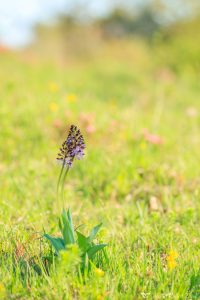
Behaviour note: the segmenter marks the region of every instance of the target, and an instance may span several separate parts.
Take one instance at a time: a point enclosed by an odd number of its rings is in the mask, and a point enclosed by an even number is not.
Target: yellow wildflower
[[[169,257],[170,259],[174,259],[178,258],[178,253],[175,251],[171,249],[169,252],[168,258]]]
[[[140,148],[143,150],[144,150],[148,147],[147,146],[145,142],[141,142],[140,144]]]
[[[111,100],[110,98],[110,104],[113,109],[117,108],[117,103],[116,99],[112,98]]]
[[[1,281],[0,284],[0,298],[3,299],[6,295],[6,290],[4,285]]]
[[[175,260],[167,260],[167,264],[169,269],[172,270],[176,267],[177,264]]]
[[[70,102],[75,102],[77,98],[75,94],[70,94],[68,95],[67,96],[67,101]]]
[[[171,249],[169,252],[168,256],[167,257],[167,264],[169,269],[171,270],[175,268],[177,264],[176,260],[178,257],[178,253],[175,251]]]
[[[58,91],[58,85],[54,82],[50,82],[49,84],[49,88],[50,92],[54,93]]]
[[[95,272],[98,277],[103,277],[104,275],[104,271],[102,270],[103,269],[97,268],[96,267]]]
[[[58,106],[55,102],[51,102],[49,105],[50,110],[54,112],[56,112],[58,110]]]
[[[105,297],[104,295],[98,295],[96,299],[98,300],[102,300],[106,298]]]

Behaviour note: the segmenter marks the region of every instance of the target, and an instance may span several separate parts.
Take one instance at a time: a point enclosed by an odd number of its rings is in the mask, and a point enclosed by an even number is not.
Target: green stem
[[[69,170],[69,166],[68,165],[63,176],[61,187],[61,196],[63,207],[64,209],[64,186],[65,180]]]
[[[60,173],[57,184],[57,200],[58,202],[59,194],[59,188],[62,175],[64,167],[65,161],[63,161],[62,167]]]

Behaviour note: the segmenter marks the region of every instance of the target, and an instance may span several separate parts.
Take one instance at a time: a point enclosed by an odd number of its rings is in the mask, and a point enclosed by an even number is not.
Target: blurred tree
[[[188,23],[190,19],[195,19],[199,11],[200,1],[198,6],[197,0],[176,0],[172,1],[162,0],[149,0],[147,5],[140,5],[137,9],[133,6],[131,1],[127,0],[125,2],[117,1],[118,5],[116,9],[116,1],[114,8],[107,15],[91,18],[88,12],[89,6],[85,5],[85,10],[79,5],[76,10],[76,0],[73,4],[71,8],[58,17],[56,22],[51,25],[43,25],[37,26],[37,33],[38,39],[37,48],[50,56],[54,53],[61,59],[65,60],[74,56],[78,57],[85,56],[90,56],[98,50],[102,44],[110,38],[132,38],[135,34],[146,39],[151,40],[154,45],[171,43],[171,49],[173,49],[173,43],[178,43],[174,49],[174,55],[180,62],[179,55],[180,44],[182,47],[182,62],[186,61],[190,59],[189,49],[193,49],[193,55],[195,63],[198,56],[197,38],[198,34],[194,34],[194,40],[192,37],[195,30],[199,31],[199,26]],[[169,57],[170,65],[174,64],[173,56]],[[189,34],[186,36],[180,32],[185,32],[188,30]],[[177,26],[185,21],[186,25]],[[161,53],[160,58],[167,55]],[[191,46],[187,47],[189,40]],[[195,24],[199,24],[198,20]],[[81,3],[84,4],[86,0]]]
[[[106,37],[119,37],[130,36],[134,34],[141,35],[149,38],[160,28],[160,24],[158,23],[150,6],[141,10],[139,14],[135,15],[134,12],[128,12],[122,9],[116,9],[109,15],[98,21]]]

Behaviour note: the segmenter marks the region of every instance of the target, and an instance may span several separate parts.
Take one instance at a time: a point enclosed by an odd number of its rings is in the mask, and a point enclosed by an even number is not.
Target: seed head
[[[75,125],[71,125],[67,139],[64,141],[60,149],[60,152],[58,153],[57,160],[62,163],[64,167],[72,167],[73,162],[76,157],[79,160],[84,156],[85,144],[83,137],[79,129]]]

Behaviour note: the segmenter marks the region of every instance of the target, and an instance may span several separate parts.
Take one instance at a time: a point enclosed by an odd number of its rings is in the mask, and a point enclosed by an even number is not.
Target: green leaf
[[[95,239],[96,236],[102,225],[102,223],[99,224],[93,228],[89,236],[89,237],[90,242],[94,241],[92,240]]]
[[[78,243],[79,248],[84,252],[89,248],[90,244],[88,238],[84,236],[84,235],[77,231],[76,231],[78,239],[77,241]]]
[[[70,209],[68,209],[67,214],[68,219],[72,233],[73,233],[73,237],[74,235],[74,228],[72,220],[71,212]]]
[[[63,226],[61,218],[60,217],[58,223],[61,234],[63,235]]]
[[[65,249],[65,247],[64,240],[61,238],[56,238],[49,236],[51,235],[45,234],[44,233],[44,237],[48,239],[49,240],[51,244],[54,248],[55,249],[57,254],[60,253],[58,252]]]
[[[92,259],[97,252],[101,250],[108,245],[106,244],[97,244],[99,245],[95,245],[90,248],[88,249],[90,250],[87,250],[88,255],[89,259]]]
[[[67,221],[68,219],[68,217],[65,209],[64,208],[61,215],[61,219],[64,224],[64,220]]]
[[[64,221],[63,236],[65,244],[65,245],[72,244],[74,243],[74,239],[73,234],[69,225],[69,223]]]
[[[74,232],[72,222],[70,211],[68,215],[64,209],[61,217],[62,217],[63,228],[62,226],[62,231],[65,244],[66,245],[75,243]]]
[[[81,266],[84,271],[86,264],[86,251],[81,257]]]

